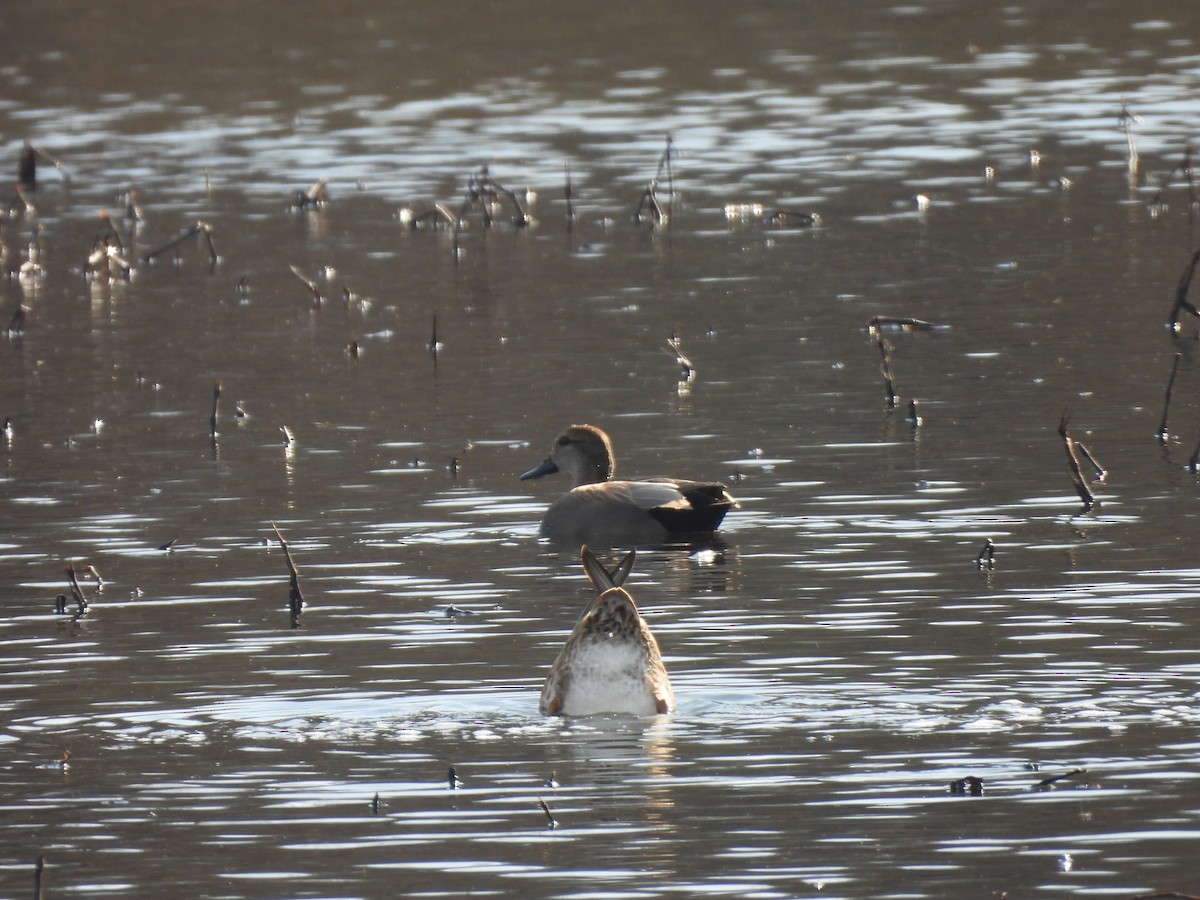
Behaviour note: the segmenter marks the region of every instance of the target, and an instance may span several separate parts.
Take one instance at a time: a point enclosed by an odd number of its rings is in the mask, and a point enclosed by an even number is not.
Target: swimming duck
[[[728,510],[738,505],[722,483],[693,481],[662,477],[640,480],[613,480],[615,461],[610,438],[602,429],[589,425],[571,425],[554,442],[549,457],[538,466],[520,476],[521,480],[535,479],[563,470],[572,480],[572,489],[549,505],[541,524],[541,534],[556,543],[577,545],[660,544],[673,537],[711,533],[717,529]]]
[[[541,696],[539,708],[543,715],[582,716],[604,714],[656,715],[670,712],[674,705],[674,697],[657,642],[630,595],[621,585],[632,566],[634,556],[632,552],[610,573],[585,545],[580,549],[583,566],[598,593],[578,621],[552,666]]]

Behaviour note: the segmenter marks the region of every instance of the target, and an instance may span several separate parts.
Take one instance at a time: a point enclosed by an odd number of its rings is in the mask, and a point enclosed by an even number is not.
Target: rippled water
[[[70,180],[43,164],[33,214],[15,206],[0,228],[8,253],[0,316],[28,315],[0,346],[0,415],[13,423],[0,454],[0,710],[0,896],[28,896],[40,852],[47,895],[248,897],[499,896],[1009,897],[1198,892],[1191,855],[1200,836],[1195,527],[1200,482],[1187,465],[1200,434],[1195,319],[1174,335],[1163,326],[1197,240],[1180,172],[1156,195],[1195,133],[1200,54],[1177,5],[874,4],[662,8],[515,4],[502,9],[224,6],[115,12],[55,3],[4,9],[0,137],[11,167],[25,139],[63,159]],[[575,556],[537,541],[539,515],[563,483],[516,481],[570,421],[593,421],[614,435],[621,473],[725,478],[742,503],[712,544],[643,550],[628,584],[662,643],[680,710],[665,719],[548,720],[536,713],[541,681],[588,593]],[[535,228],[471,223],[462,235],[406,228],[399,212],[457,204],[481,165],[531,199]],[[196,239],[111,283],[82,275],[101,209],[109,209],[136,257],[202,220],[211,226],[218,265]],[[1109,471],[1090,512],[1076,498],[1057,431],[1064,408],[1072,431]],[[671,134],[675,196],[669,228],[629,220]],[[105,577],[85,617],[54,613],[68,559]],[[885,332],[901,404],[888,409],[871,317],[925,318],[943,329]],[[289,540],[309,605],[294,621],[273,522]],[[321,210],[290,210],[293,194],[327,177],[332,201]],[[1129,179],[1121,104],[1132,110],[1141,169]],[[127,189],[138,188],[146,219],[136,233],[120,217]],[[820,215],[817,227],[781,227],[767,217],[777,208]],[[673,332],[697,368],[688,382],[663,346]],[[1156,438],[1175,355],[1180,354],[1165,443]],[[45,277],[17,276],[36,233]],[[562,183],[569,168],[577,220],[568,233]],[[209,436],[213,384],[222,382],[217,439]],[[966,777],[983,779],[981,797],[950,789]],[[920,401],[921,426],[905,422],[909,398]],[[318,282],[320,305],[288,266]],[[990,537],[995,567],[975,565]]]

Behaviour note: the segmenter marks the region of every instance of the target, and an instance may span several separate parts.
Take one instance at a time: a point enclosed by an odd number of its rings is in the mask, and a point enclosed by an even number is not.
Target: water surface
[[[14,208],[0,229],[8,250],[0,313],[27,312],[0,348],[0,413],[13,423],[0,455],[1,636],[0,895],[26,895],[43,851],[47,894],[198,897],[541,896],[945,897],[961,893],[1106,897],[1195,888],[1197,725],[1195,474],[1187,465],[1200,434],[1194,318],[1166,330],[1175,288],[1197,242],[1180,165],[1195,130],[1200,54],[1175,5],[1019,3],[990,9],[933,3],[670,8],[509,5],[502,10],[303,4],[127,11],[54,4],[6,9],[0,140],[12,168],[25,139],[63,159],[70,179],[44,164],[32,213]],[[588,592],[574,553],[538,543],[538,517],[563,484],[518,481],[566,423],[598,423],[614,436],[621,473],[724,478],[742,502],[712,543],[643,550],[629,585],[663,646],[680,710],[663,720],[547,720],[536,713],[541,682]],[[463,234],[406,227],[403,216],[458,203],[481,166],[532,204],[533,228],[470,216]],[[201,220],[211,228],[218,264],[195,239],[113,281],[83,275],[101,209],[110,212],[135,258]],[[1109,471],[1089,512],[1074,493],[1057,428],[1066,409],[1071,430]],[[95,566],[106,582],[84,617],[54,613],[66,561]],[[670,224],[630,220],[671,136]],[[888,407],[872,316],[928,319],[938,330],[885,332],[899,404]],[[289,540],[309,604],[294,621],[273,522]],[[293,196],[326,177],[329,205],[297,211]],[[137,188],[145,218],[136,230],[121,218],[126,190]],[[688,381],[663,346],[674,333],[696,367]],[[1141,164],[1131,178],[1121,104],[1129,110]],[[1166,385],[1179,353],[1166,441],[1158,438]],[[44,276],[18,275],[36,239]],[[221,382],[217,439],[208,432],[214,383]],[[983,779],[982,796],[951,792],[967,776]],[[974,561],[988,538],[997,546],[992,569]],[[577,218],[566,228],[565,172]],[[319,305],[289,266],[318,284]],[[778,223],[776,209],[819,216]]]

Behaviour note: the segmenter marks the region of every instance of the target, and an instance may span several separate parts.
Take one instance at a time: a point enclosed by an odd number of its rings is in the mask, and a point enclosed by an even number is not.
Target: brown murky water
[[[28,896],[41,852],[47,896],[252,898],[499,895],[585,898],[716,895],[758,897],[1124,896],[1156,889],[1197,893],[1198,657],[1197,477],[1187,466],[1200,434],[1195,318],[1165,329],[1177,282],[1199,241],[1178,170],[1160,206],[1154,196],[1197,132],[1200,54],[1177,4],[868,4],[845,5],[543,7],[374,9],[372,4],[131,8],[19,5],[2,11],[0,135],[10,173],[25,139],[63,159],[70,180],[43,163],[34,213],[14,205],[0,227],[9,254],[0,286],[0,325],[27,314],[0,344],[0,413],[13,427],[0,452],[0,896]],[[742,503],[712,544],[643,551],[629,584],[662,643],[680,709],[664,720],[546,720],[536,713],[540,685],[587,592],[576,558],[536,540],[539,515],[563,484],[516,481],[569,421],[593,421],[613,434],[622,473],[725,478]],[[446,230],[409,230],[401,212],[457,204],[480,166],[530,197],[534,228],[471,219],[457,246]],[[83,273],[102,209],[110,212],[135,260],[199,221],[209,224],[219,262],[194,238],[113,282]],[[1072,431],[1109,471],[1094,510],[1080,510],[1056,429],[1066,408]],[[630,221],[671,134],[674,198],[669,228]],[[85,617],[54,613],[66,561],[93,565],[106,579]],[[915,316],[947,327],[887,334],[900,406],[888,409],[871,317]],[[289,538],[309,604],[292,627],[285,565],[270,523]],[[1138,176],[1128,179],[1121,103],[1137,114]],[[295,211],[294,193],[328,177],[329,205]],[[688,382],[662,347],[673,332],[697,368]],[[121,217],[126,190],[137,187],[145,218],[136,230]],[[1156,437],[1175,354],[1180,354],[1165,443]],[[820,215],[817,228],[769,221],[778,208]],[[577,221],[568,233],[562,183],[570,168]],[[223,383],[216,441],[208,425],[215,382]],[[949,790],[967,776],[983,779],[982,797]],[[35,240],[44,274],[19,275]],[[974,563],[986,539],[996,542],[994,569]],[[318,283],[319,305],[289,266]],[[904,421],[913,397],[924,421]]]

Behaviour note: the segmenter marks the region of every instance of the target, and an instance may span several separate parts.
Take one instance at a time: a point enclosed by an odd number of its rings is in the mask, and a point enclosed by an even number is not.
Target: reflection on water
[[[3,692],[0,895],[27,893],[41,851],[47,896],[96,894],[249,897],[488,893],[518,896],[890,896],[1131,894],[1192,887],[1198,711],[1193,608],[1200,581],[1194,558],[1196,322],[1162,327],[1196,242],[1183,163],[1200,69],[1194,38],[1169,4],[1096,5],[1085,18],[1033,1],[986,10],[942,4],[672,10],[508,7],[503,15],[425,5],[316,7],[175,10],[178,23],[55,4],[0,11],[8,43],[0,131],[11,166],[25,139],[63,159],[2,218],[0,473]],[[662,720],[549,721],[536,714],[540,683],[590,591],[575,554],[537,542],[537,523],[557,486],[517,482],[533,448],[568,421],[593,421],[613,434],[623,475],[663,471],[725,480],[741,502],[712,542],[642,551],[630,583],[663,648],[680,709]],[[483,164],[530,203],[535,224],[410,229],[399,210],[455,209]],[[104,208],[134,261],[204,221],[219,257],[194,237],[114,278],[85,276]],[[1081,511],[1056,431],[1061,413],[1108,470],[1095,510]],[[629,221],[671,135],[673,158],[670,226]],[[308,605],[289,617],[287,567],[271,525],[288,538]],[[102,573],[80,583],[89,611],[77,617],[63,566]],[[941,328],[870,332],[874,316],[922,319]],[[330,203],[297,210],[293,196],[327,177]],[[123,219],[128,189],[137,188],[142,221]],[[1156,438],[1177,353],[1165,442]],[[215,383],[223,385],[215,437],[210,422]],[[1130,179],[1127,125],[1140,156]],[[576,220],[566,229],[566,171]],[[991,538],[994,566],[975,562]],[[951,789],[980,778],[982,795]]]

